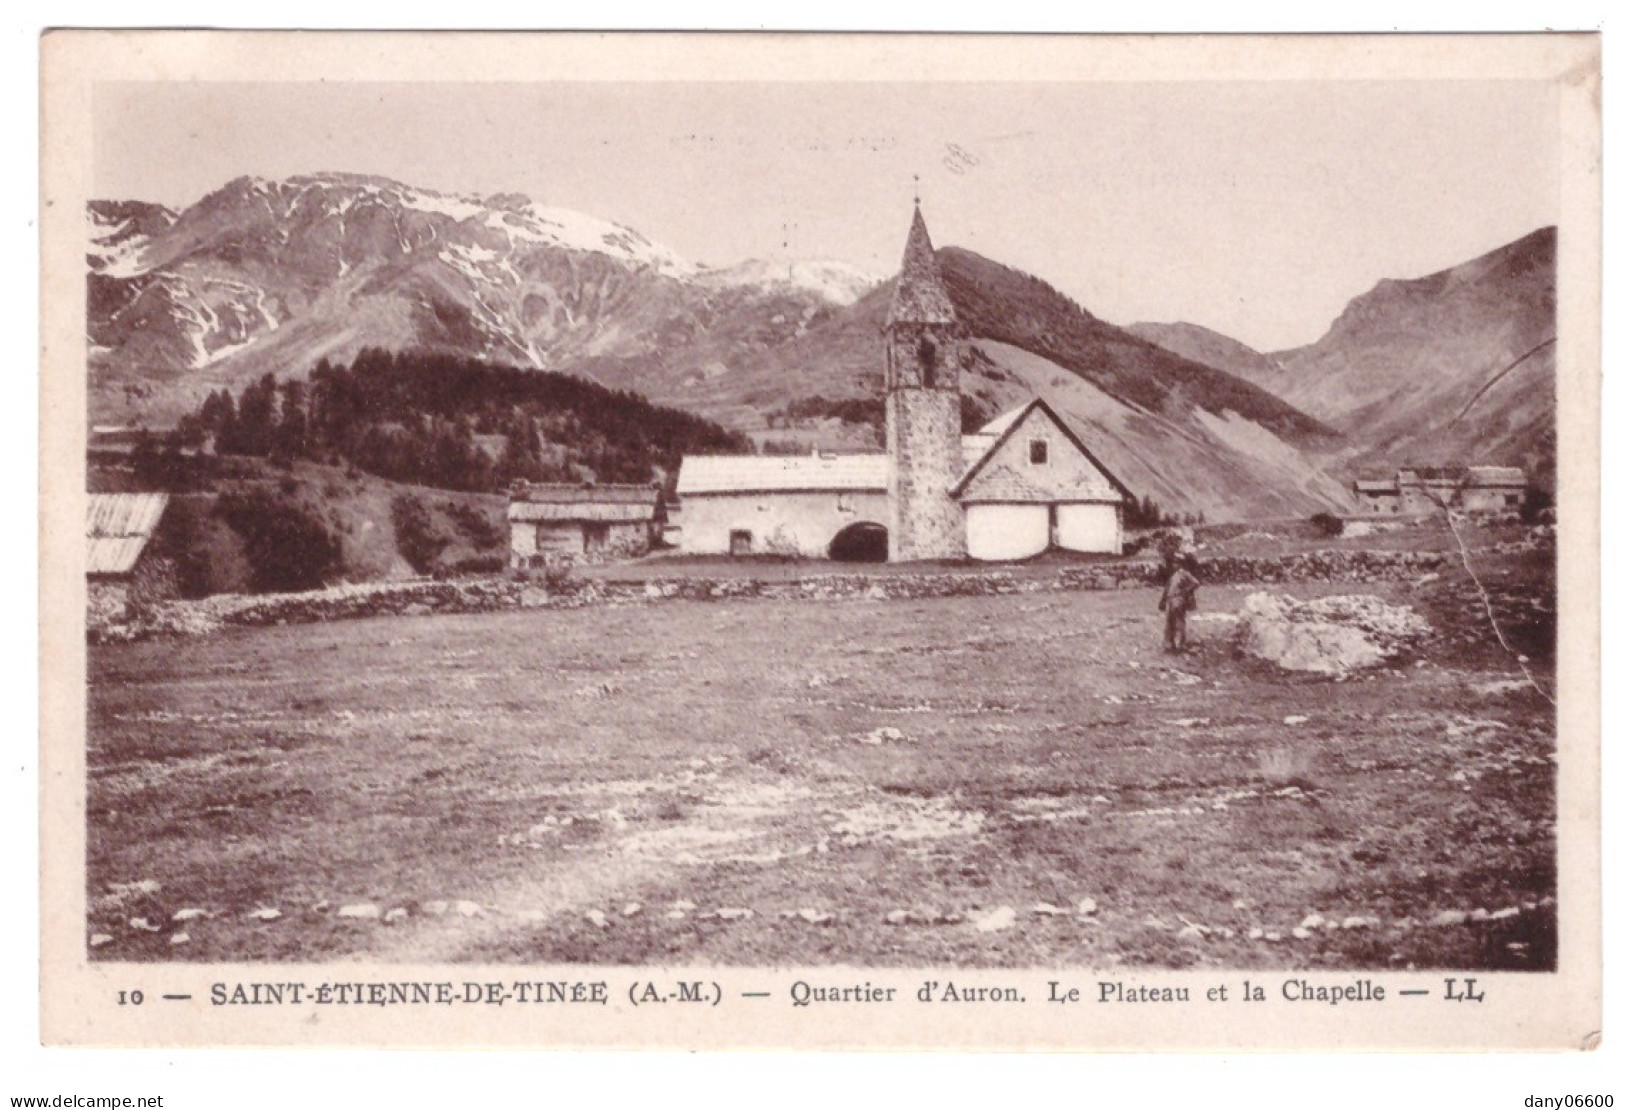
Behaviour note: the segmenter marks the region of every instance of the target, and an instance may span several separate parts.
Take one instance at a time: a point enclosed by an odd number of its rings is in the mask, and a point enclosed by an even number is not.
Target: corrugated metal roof
[[[90,494],[87,500],[87,574],[118,575],[129,573],[135,566],[157,526],[168,503],[168,495],[162,493]]]
[[[682,460],[676,490],[679,497],[701,494],[804,491],[886,491],[891,461],[885,454],[855,454],[832,456],[689,456]]]
[[[654,521],[656,514],[654,504],[619,504],[524,502],[512,502],[508,510],[508,519],[513,522],[602,522],[621,523]]]
[[[87,536],[150,536],[167,506],[168,495],[164,493],[120,493],[116,494],[89,494],[87,506]]]
[[[655,505],[660,499],[660,490],[653,485],[623,484],[591,485],[584,484],[520,484],[509,493],[512,502],[569,504],[579,503]]]

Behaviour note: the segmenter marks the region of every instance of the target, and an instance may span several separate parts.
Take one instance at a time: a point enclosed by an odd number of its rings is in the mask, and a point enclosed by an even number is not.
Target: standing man
[[[1183,653],[1186,649],[1186,620],[1188,612],[1196,607],[1196,596],[1200,583],[1195,574],[1196,562],[1194,555],[1188,553],[1175,557],[1171,563],[1171,571],[1166,581],[1159,607],[1165,614],[1164,651],[1171,653]]]

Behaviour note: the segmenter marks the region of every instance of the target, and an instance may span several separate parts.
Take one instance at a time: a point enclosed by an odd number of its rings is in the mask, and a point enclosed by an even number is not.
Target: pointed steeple
[[[900,271],[887,318],[887,327],[903,324],[955,325],[958,318],[943,283],[939,266],[921,210],[916,204]]]

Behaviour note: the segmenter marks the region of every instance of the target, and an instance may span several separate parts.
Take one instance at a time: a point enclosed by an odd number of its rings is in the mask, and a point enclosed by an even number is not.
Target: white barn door
[[[1043,504],[972,504],[966,509],[967,551],[972,558],[983,560],[1009,560],[1027,558],[1041,553],[1048,548],[1050,537],[1050,506]]]
[[[1120,553],[1120,533],[1117,504],[1087,503],[1083,504],[1062,504],[1057,507],[1057,545],[1065,549],[1082,552]]]

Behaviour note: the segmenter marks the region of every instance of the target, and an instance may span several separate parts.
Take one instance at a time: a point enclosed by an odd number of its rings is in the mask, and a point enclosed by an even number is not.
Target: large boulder
[[[1302,601],[1289,596],[1259,592],[1247,597],[1240,611],[1237,638],[1243,650],[1287,670],[1336,675],[1382,664],[1408,652],[1430,630],[1426,621],[1408,606],[1395,606],[1369,595],[1345,595]]]

